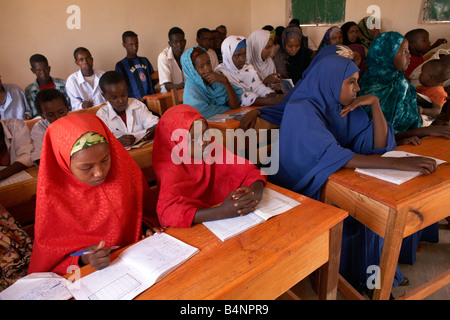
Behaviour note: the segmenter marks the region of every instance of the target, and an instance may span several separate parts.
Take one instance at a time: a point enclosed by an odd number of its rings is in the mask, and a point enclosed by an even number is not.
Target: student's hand
[[[263,83],[268,86],[269,86],[273,84],[277,84],[281,82],[281,75],[278,73],[274,73],[269,75],[264,79]]]
[[[160,234],[160,233],[164,232],[164,228],[152,226],[152,227],[146,230],[145,235],[142,235],[142,239],[145,239],[143,238],[151,236],[156,233]]]
[[[447,42],[448,41],[444,38],[439,38],[432,46],[431,44],[431,48],[435,48],[443,44],[446,44]]]
[[[94,103],[93,105],[93,101],[83,101],[82,104],[82,108],[84,109],[93,107]]]
[[[131,146],[136,140],[136,137],[132,135],[122,135],[122,136],[118,138],[119,142],[125,147]]]
[[[450,139],[450,126],[431,125],[422,129],[426,129],[426,131],[427,135],[434,136],[440,136],[445,138]]]
[[[400,145],[411,144],[416,146],[421,144],[421,142],[420,138],[416,136],[411,136],[413,137],[404,138],[397,141],[397,145]]]
[[[146,135],[140,140],[143,140],[144,141],[153,139],[156,128],[156,125],[148,129]]]
[[[395,169],[409,171],[418,171],[423,174],[428,175],[432,173],[436,170],[438,166],[435,160],[430,158],[415,156],[410,156],[412,157],[391,158],[394,163]]]
[[[99,270],[109,266],[110,262],[110,257],[111,247],[105,248],[104,249],[105,243],[106,242],[102,240],[99,244],[100,245],[95,245],[87,247],[86,250],[96,250],[95,252],[90,254],[86,254],[81,257],[82,262],[85,264],[90,264],[94,269]]]
[[[214,72],[210,72],[203,75],[202,78],[207,81],[209,85],[213,84],[215,82],[219,82],[225,84],[229,82],[227,77],[225,75],[212,71]]]
[[[379,101],[377,97],[369,94],[370,95],[365,95],[356,97],[352,103],[342,109],[340,114],[342,118],[343,117],[355,109],[360,106],[368,105],[371,106],[376,104],[377,102],[379,105]]]
[[[262,113],[258,110],[253,110],[248,112],[241,118],[240,122],[239,127],[245,131],[246,130],[250,128],[254,128],[257,120],[257,117]]]

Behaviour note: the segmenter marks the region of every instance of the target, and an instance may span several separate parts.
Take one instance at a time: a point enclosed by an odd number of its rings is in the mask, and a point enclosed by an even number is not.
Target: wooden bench
[[[161,116],[166,110],[173,106],[177,104],[182,103],[182,100],[184,89],[176,90],[177,95],[173,92],[157,93],[152,95],[148,95],[144,97],[148,107],[151,111]],[[178,103],[174,102],[174,99],[177,99]]]

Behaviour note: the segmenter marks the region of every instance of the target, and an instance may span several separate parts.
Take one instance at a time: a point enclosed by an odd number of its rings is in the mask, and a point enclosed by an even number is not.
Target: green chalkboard
[[[450,22],[450,0],[424,0],[423,6],[423,10],[422,21],[427,23],[440,22]]]
[[[339,24],[344,22],[346,1],[344,0],[291,0],[293,18],[299,19],[301,25],[314,24],[314,25],[329,24]]]

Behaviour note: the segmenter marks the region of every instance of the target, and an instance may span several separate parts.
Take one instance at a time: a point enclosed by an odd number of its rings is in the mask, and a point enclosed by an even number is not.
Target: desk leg
[[[390,210],[386,226],[384,241],[380,262],[380,275],[381,285],[379,289],[375,289],[373,297],[374,300],[389,300],[391,292],[401,247],[405,227],[408,208],[404,208],[397,211],[391,208]]]
[[[329,257],[328,262],[321,267],[319,271],[319,299],[324,300],[336,300],[337,296],[338,276],[339,272],[339,268],[341,249],[342,240],[343,224],[343,220],[338,224],[330,229],[329,246]]]

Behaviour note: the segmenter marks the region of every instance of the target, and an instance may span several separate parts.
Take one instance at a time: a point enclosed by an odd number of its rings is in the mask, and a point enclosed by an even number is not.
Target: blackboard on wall
[[[323,25],[340,24],[344,22],[345,18],[345,12],[346,0],[291,0],[292,12],[292,17],[298,19],[301,25]]]
[[[423,0],[422,22],[427,23],[438,23],[445,22],[450,23],[450,0]]]

